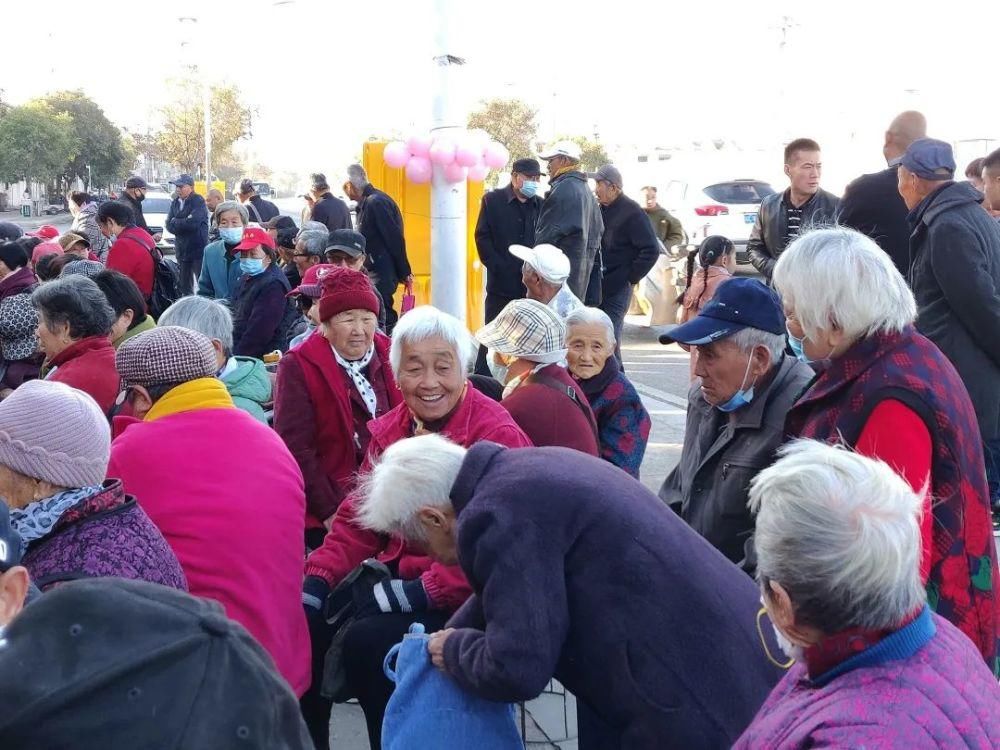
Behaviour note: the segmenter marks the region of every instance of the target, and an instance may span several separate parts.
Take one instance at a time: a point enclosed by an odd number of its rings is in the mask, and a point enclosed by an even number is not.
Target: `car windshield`
[[[725,204],[760,204],[765,197],[775,193],[774,189],[767,182],[757,181],[734,181],[720,183],[707,187],[703,190],[712,200]]]
[[[170,198],[155,198],[147,196],[142,203],[143,214],[168,214],[171,203]]]

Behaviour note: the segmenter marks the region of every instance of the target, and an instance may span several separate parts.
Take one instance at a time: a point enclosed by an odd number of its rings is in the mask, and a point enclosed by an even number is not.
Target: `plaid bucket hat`
[[[567,351],[564,344],[565,326],[558,314],[548,306],[535,300],[519,299],[508,304],[494,320],[477,331],[476,338],[480,344],[499,353],[539,363],[552,364],[564,360]]]
[[[145,387],[170,384],[179,384],[200,378],[215,377],[218,371],[215,349],[210,339],[198,332],[178,326],[165,326],[155,328],[137,335],[122,344],[116,353],[116,367],[125,386],[139,385]]]

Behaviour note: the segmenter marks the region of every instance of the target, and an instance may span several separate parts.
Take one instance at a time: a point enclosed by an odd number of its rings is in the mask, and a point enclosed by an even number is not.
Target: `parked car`
[[[45,204],[40,209],[40,213],[43,215],[54,215],[66,212],[68,212],[68,208],[57,204]]]
[[[162,233],[157,245],[165,255],[174,253],[174,235],[166,229],[165,224],[172,200],[171,194],[164,192],[148,191],[142,205],[144,217],[151,234]]]

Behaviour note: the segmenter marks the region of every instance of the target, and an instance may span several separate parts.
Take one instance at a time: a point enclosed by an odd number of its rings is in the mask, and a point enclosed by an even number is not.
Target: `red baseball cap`
[[[252,250],[258,246],[263,245],[272,250],[276,249],[274,240],[267,231],[268,230],[258,227],[248,227],[244,229],[242,242],[234,248],[234,252],[239,252]]]
[[[35,231],[26,233],[27,236],[40,238],[44,240],[52,240],[59,236],[60,232],[54,225],[42,225]]]
[[[333,269],[338,267],[332,264],[317,264],[308,268],[302,278],[300,284],[289,292],[285,297],[291,297],[300,294],[316,299],[320,298],[322,290],[321,282],[323,277]]]

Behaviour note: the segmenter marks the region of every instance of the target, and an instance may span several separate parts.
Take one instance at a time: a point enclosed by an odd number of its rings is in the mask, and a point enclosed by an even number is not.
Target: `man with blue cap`
[[[663,483],[660,498],[731,561],[753,575],[755,566],[752,541],[754,521],[748,509],[749,484],[756,474],[773,462],[776,450],[785,440],[785,416],[815,375],[810,366],[785,353],[785,319],[778,294],[757,279],[737,278],[724,282],[698,316],[660,336],[660,343],[677,343],[697,348],[696,378],[689,393],[685,438],[680,462]]]
[[[194,178],[188,174],[182,174],[169,183],[176,186],[176,195],[171,204],[166,221],[166,228],[175,235],[175,246],[176,258],[179,271],[178,290],[182,296],[192,294],[194,290],[194,280],[200,276],[205,247],[208,243],[209,215],[205,199],[194,190]]]
[[[945,354],[961,376],[976,412],[984,447],[987,478],[995,519],[1000,511],[1000,329],[1000,226],[982,209],[982,195],[967,182],[954,182],[955,162],[950,144],[925,137],[912,143],[904,155],[899,170],[898,189],[909,211],[911,271],[909,281],[918,307],[917,328]]]

